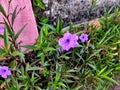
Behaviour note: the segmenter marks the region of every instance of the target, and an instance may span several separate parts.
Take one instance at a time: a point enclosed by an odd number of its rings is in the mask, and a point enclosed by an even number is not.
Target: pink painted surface
[[[27,24],[27,25],[22,33],[19,37],[17,41],[20,42],[18,41],[22,41],[21,45],[33,45],[35,42],[38,36],[37,26],[36,23],[33,12],[31,2],[31,0],[12,0],[11,4],[9,10],[10,8],[10,13],[14,13],[13,12],[16,6],[18,6],[17,10],[21,9],[19,8],[24,8],[18,15],[16,18],[13,26],[16,33],[26,24]],[[0,3],[4,8],[8,15],[8,1],[10,0],[0,0]],[[0,22],[3,22],[3,16],[0,12]],[[4,45],[3,42],[3,41],[0,37],[0,47]],[[2,26],[1,24],[0,26]]]

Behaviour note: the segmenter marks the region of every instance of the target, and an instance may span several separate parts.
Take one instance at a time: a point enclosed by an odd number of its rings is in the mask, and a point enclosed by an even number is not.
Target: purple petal
[[[7,76],[8,75],[5,74],[1,75],[3,78],[7,78]]]
[[[63,38],[60,38],[58,42],[59,44],[62,48],[62,49],[67,51],[71,48],[73,48],[77,46],[78,44],[77,39],[78,41],[78,36],[75,34],[71,34],[68,32],[64,34]]]
[[[64,43],[64,39],[62,38],[60,38],[58,42],[61,47]]]
[[[7,75],[11,75],[11,71],[7,71]]]
[[[66,45],[62,48],[67,51],[71,48],[70,45]]]
[[[3,33],[4,31],[4,27],[1,27],[0,25],[0,32]]]
[[[65,33],[63,37],[66,38],[71,37],[72,34],[68,32],[66,33]]]
[[[7,76],[11,75],[11,71],[9,70],[7,66],[0,66],[0,73],[1,77],[6,78],[7,78]]]
[[[8,67],[6,66],[2,66],[2,69],[8,70]]]
[[[72,35],[73,39],[77,41],[78,40],[78,36],[75,34]]]
[[[79,35],[81,36],[79,37],[82,42],[84,42],[88,40],[88,35],[83,33],[84,34]]]

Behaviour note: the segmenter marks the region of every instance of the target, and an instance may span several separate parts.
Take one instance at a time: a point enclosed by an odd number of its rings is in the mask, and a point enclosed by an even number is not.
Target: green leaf
[[[62,28],[62,20],[63,19],[59,18],[57,23],[56,32],[59,34],[61,32]]]
[[[72,69],[66,71],[69,73],[73,73],[78,72],[76,70]]]
[[[42,2],[41,0],[34,0],[33,3],[34,5],[44,10],[45,10],[45,6]]]
[[[6,51],[5,53],[4,48],[0,48],[0,58],[4,57],[6,55]]]
[[[35,88],[35,90],[43,90],[38,86],[34,86]]]
[[[16,51],[15,50],[15,49],[11,43],[9,50],[12,52]]]
[[[55,80],[56,84],[59,80],[60,78],[60,73],[57,72],[56,75]]]
[[[15,36],[15,40],[17,40],[17,39],[22,32],[26,26],[28,24],[25,24],[17,33]]]
[[[95,77],[95,80],[96,78],[97,82],[102,83],[104,83],[104,80],[99,77]]]
[[[71,58],[69,56],[63,55],[59,57],[66,60],[68,60]]]
[[[5,78],[5,83],[6,87],[8,90],[12,90],[9,85],[7,80]]]
[[[92,54],[90,56],[88,59],[88,60],[99,53],[101,53],[99,52],[103,49],[100,49],[96,51]]]
[[[14,12],[12,14],[12,24],[13,26],[14,22],[16,15],[17,7],[16,5]]]
[[[12,84],[16,87],[18,87],[15,85],[19,85],[18,84],[14,77],[11,75]]]
[[[93,70],[98,71],[98,70],[95,64],[94,65],[92,64],[88,64]]]
[[[45,50],[46,52],[50,51],[54,51],[56,50],[52,47],[46,47]]]
[[[24,70],[25,72],[24,68],[23,64],[22,66],[21,64],[20,70],[22,75],[26,74],[25,73]]]
[[[107,76],[101,75],[100,77],[105,79],[111,82],[111,83],[115,83],[115,84],[119,85],[118,82]]]
[[[8,52],[9,48],[9,41],[8,34],[6,26],[5,25],[4,34],[4,41],[5,51]]]
[[[25,46],[20,46],[27,49],[34,49],[36,47],[33,45],[23,45]]]
[[[70,20],[70,24],[69,31],[72,32],[73,26],[73,24]]]
[[[58,85],[63,87],[67,87],[66,86],[64,83],[60,82],[58,82]]]
[[[0,11],[6,18],[6,13],[2,5],[0,5]]]
[[[62,77],[68,78],[72,78],[76,80],[79,80],[80,78],[76,76],[72,75],[65,75]]]
[[[43,68],[38,67],[34,66],[36,67],[31,67],[29,63],[27,63],[26,66],[26,71],[34,71],[39,70],[43,70]]]
[[[21,52],[16,51],[12,53],[12,56],[15,56],[13,57],[17,56],[24,57],[24,54]]]
[[[77,86],[74,90],[80,90],[80,88],[84,87],[82,85],[80,86],[81,85]]]
[[[107,76],[109,74],[114,70],[112,69],[110,69],[108,70],[101,75],[103,75]]]
[[[14,35],[14,31],[12,30],[11,29],[9,25],[5,19],[3,17],[4,21],[4,25],[5,24],[8,31],[8,32],[11,36]]]
[[[105,34],[98,44],[99,45],[100,45],[105,41],[103,40],[107,40],[106,39],[110,33],[112,29],[110,28]]]
[[[39,36],[39,40],[38,38],[39,42],[39,43],[40,48],[43,43],[43,39],[44,35],[42,30],[41,29]]]
[[[38,67],[30,67],[25,70],[27,71],[33,71],[40,70],[44,70],[42,68]]]
[[[43,30],[45,36],[47,37],[49,32],[48,33],[49,28],[44,25],[44,26],[41,27],[41,30]]]
[[[16,64],[16,60],[14,60],[10,62],[10,68],[13,69],[14,69],[14,68]]]
[[[49,19],[45,17],[41,17],[39,20],[40,25],[41,23],[46,24],[47,23]]]
[[[51,25],[42,23],[39,24],[43,24],[41,25],[48,27],[50,29],[51,29],[54,33],[56,29]]]
[[[120,66],[119,66],[115,68],[115,70],[120,71]]]
[[[106,66],[102,69],[101,69],[97,75],[99,76],[100,75],[107,69],[107,66]]]

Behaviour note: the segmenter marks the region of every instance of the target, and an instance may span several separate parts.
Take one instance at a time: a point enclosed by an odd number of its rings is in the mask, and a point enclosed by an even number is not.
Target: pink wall
[[[24,30],[20,36],[17,41],[22,41],[21,45],[32,45],[34,44],[36,39],[37,39],[38,35],[37,27],[36,23],[32,9],[31,0],[12,0],[10,7],[10,13],[14,13],[13,12],[16,6],[18,6],[17,10],[19,10],[21,8],[25,7],[25,9],[24,9],[20,12],[15,20],[14,27],[13,25],[15,32],[18,32],[21,27],[23,27],[23,25],[27,24],[27,25]],[[8,0],[0,0],[0,4],[4,7],[7,13],[8,13]],[[1,40],[0,38],[0,47],[4,45],[3,42],[2,38]],[[1,13],[0,14],[0,22],[4,21],[3,20],[3,17]],[[2,26],[1,24],[0,26]]]

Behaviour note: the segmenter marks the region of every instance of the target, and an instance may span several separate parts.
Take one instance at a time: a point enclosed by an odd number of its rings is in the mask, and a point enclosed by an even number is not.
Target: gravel
[[[120,2],[120,0],[97,0],[95,4],[92,3],[93,0],[43,0],[44,5],[45,3],[46,9],[43,13],[43,17],[44,16],[49,18],[49,23],[53,25],[56,25],[56,20],[60,17],[62,17],[63,21],[63,25],[65,26],[69,25],[69,23],[71,20],[74,24],[79,23],[90,20],[94,18],[102,16],[100,15],[103,14],[103,8],[106,7],[108,9],[113,6],[119,6]]]

